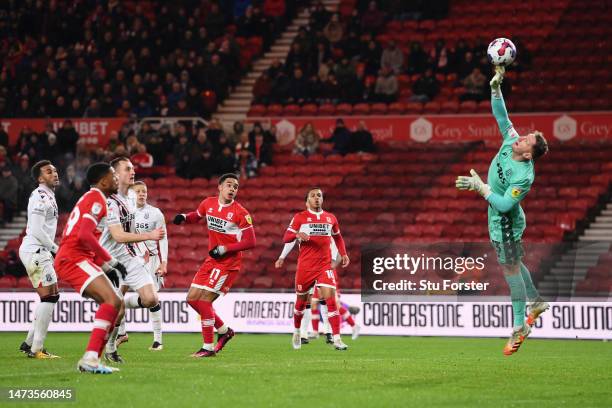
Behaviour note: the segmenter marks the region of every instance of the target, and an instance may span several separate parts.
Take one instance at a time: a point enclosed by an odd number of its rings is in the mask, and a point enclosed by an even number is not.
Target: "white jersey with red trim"
[[[136,233],[135,222],[135,204],[131,198],[118,192],[110,196],[107,200],[108,213],[106,217],[102,219],[101,224],[104,228],[100,243],[114,258],[123,263],[128,262],[131,258],[144,256],[143,252],[137,243],[120,243],[114,240],[108,227],[114,225],[120,225],[125,232]]]
[[[168,247],[168,240],[165,219],[160,209],[146,203],[143,207],[137,207],[135,214],[135,224],[137,233],[143,233],[150,232],[158,228],[163,228],[166,233],[163,239],[159,241],[149,240],[144,242],[145,246],[151,256],[159,257],[160,262],[167,261]]]
[[[338,222],[336,218],[332,213],[325,211],[316,212],[309,210],[305,210],[295,215],[291,221],[288,230],[295,233],[302,232],[310,236],[308,241],[300,242],[297,271],[310,271],[329,270],[332,258],[331,244],[333,240],[331,235],[336,235],[340,233]]]
[[[59,251],[55,259],[67,258],[76,261],[87,259],[93,261],[96,254],[81,243],[78,238],[81,227],[81,222],[83,218],[88,218],[93,221],[97,227],[94,233],[95,238],[99,238],[103,227],[100,223],[103,218],[107,216],[108,209],[105,195],[98,189],[92,188],[82,196],[76,204],[69,217],[63,231]]]
[[[241,241],[243,231],[249,228],[253,228],[252,218],[244,207],[234,200],[228,204],[220,204],[218,197],[210,197],[203,200],[197,208],[197,214],[201,217],[206,219],[209,233],[209,251],[217,246],[221,245],[225,246]],[[216,263],[228,269],[239,269],[241,265],[242,254],[241,251],[232,253],[214,261]]]

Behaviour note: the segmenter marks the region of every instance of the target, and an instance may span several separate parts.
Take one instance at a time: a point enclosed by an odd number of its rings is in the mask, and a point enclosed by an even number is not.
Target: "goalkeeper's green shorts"
[[[515,265],[520,263],[524,255],[524,249],[521,241],[501,242],[491,241],[495,249],[497,256],[498,262],[503,265]]]

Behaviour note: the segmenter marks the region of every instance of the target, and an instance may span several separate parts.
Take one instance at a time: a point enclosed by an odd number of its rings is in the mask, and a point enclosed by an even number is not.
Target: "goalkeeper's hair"
[[[96,185],[99,181],[107,175],[111,168],[111,164],[101,162],[90,165],[86,173],[86,178],[89,185],[92,186]]]
[[[534,161],[545,155],[549,150],[547,142],[543,135],[539,130],[534,132],[536,142],[533,146],[533,151],[532,155]]]
[[[310,193],[311,192],[315,190],[320,190],[323,196],[323,190],[319,187],[315,186],[308,189],[305,195],[305,201],[307,201]]]

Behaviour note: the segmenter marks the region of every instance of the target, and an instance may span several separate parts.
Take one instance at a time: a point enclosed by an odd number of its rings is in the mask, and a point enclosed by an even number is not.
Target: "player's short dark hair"
[[[533,146],[532,151],[533,149],[532,157],[534,161],[546,154],[549,150],[547,142],[542,133],[536,130],[535,134],[535,138],[536,142]]]
[[[119,164],[120,163],[124,161],[129,161],[131,160],[127,157],[125,156],[119,156],[111,161],[110,164],[116,170]]]
[[[307,200],[310,192],[314,190],[320,190],[323,195],[323,191],[320,187],[314,186],[316,187],[310,187],[312,188],[308,189],[305,195],[305,201]]]
[[[111,168],[110,164],[103,162],[98,162],[100,163],[95,163],[88,167],[86,174],[86,178],[89,185],[94,185],[98,183],[101,179],[107,175]]]
[[[224,184],[222,183],[227,179],[234,179],[238,182],[239,178],[236,174],[232,173],[227,173],[222,175],[219,177],[218,185]]]
[[[41,160],[34,164],[31,169],[31,177],[37,182],[41,174],[41,169],[46,166],[51,165],[52,165],[52,162],[48,160]]]

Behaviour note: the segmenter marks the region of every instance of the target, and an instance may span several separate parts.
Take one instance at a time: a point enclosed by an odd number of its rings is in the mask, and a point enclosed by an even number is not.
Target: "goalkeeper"
[[[534,162],[548,152],[548,145],[541,132],[536,131],[520,137],[508,117],[500,86],[505,72],[504,67],[497,66],[495,75],[490,83],[492,110],[503,138],[502,146],[493,159],[489,168],[486,184],[473,169],[469,171],[472,176],[459,176],[456,181],[456,187],[461,190],[477,191],[489,203],[488,214],[488,226],[490,238],[496,251],[498,260],[502,267],[505,278],[510,288],[514,319],[513,332],[503,351],[506,356],[516,352],[529,333],[538,316],[548,309],[549,305],[541,299],[531,279],[530,272],[522,262],[524,253],[521,240],[526,225],[524,212],[519,203],[526,196],[534,180]],[[526,298],[532,301],[529,310],[529,315],[525,323]]]

